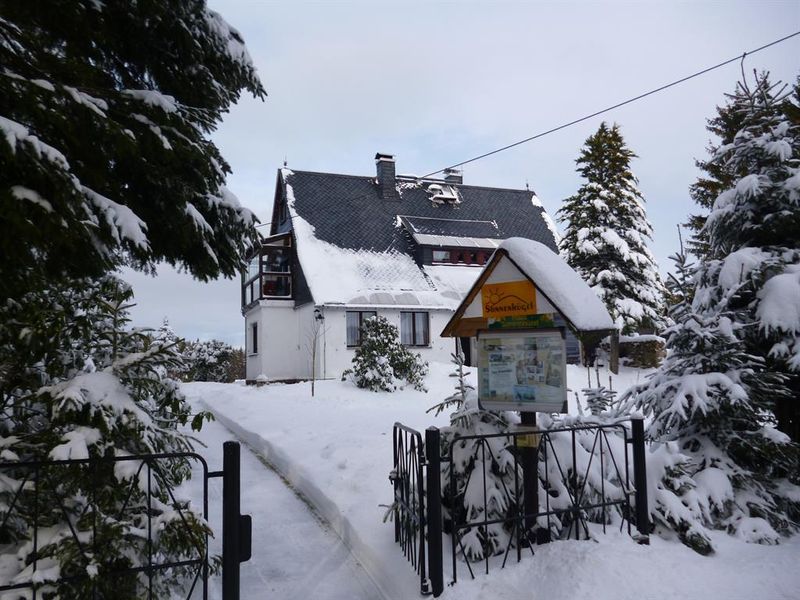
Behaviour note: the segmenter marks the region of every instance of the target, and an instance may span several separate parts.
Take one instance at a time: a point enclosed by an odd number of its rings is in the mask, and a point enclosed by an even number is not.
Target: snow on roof
[[[580,331],[607,330],[614,328],[614,323],[604,304],[581,277],[558,255],[543,244],[524,238],[510,238],[500,243],[500,249],[505,250],[510,258],[562,314]]]
[[[531,201],[534,207],[541,209],[541,215],[547,228],[552,234],[557,244],[561,241],[561,237],[554,222],[550,216],[545,210],[539,198],[534,193],[532,196]]]
[[[286,182],[287,201],[297,242],[296,251],[308,285],[316,304],[335,305],[367,305],[438,308],[454,309],[458,305],[464,293],[459,289],[454,289],[446,278],[434,279],[426,276],[411,256],[395,250],[381,252],[341,248],[317,238],[313,226],[297,213],[294,206],[295,198],[291,185]],[[282,169],[283,177],[292,173],[287,169]]]

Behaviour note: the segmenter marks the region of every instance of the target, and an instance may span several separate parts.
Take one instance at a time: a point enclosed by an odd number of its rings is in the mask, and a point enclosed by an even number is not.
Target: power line
[[[469,159],[429,173],[420,178],[425,179],[451,168],[457,168],[526,143],[574,125],[659,92],[739,60],[743,60],[747,56],[783,42],[800,34],[800,30],[791,34],[717,64],[634,97],[577,119],[524,139]]]

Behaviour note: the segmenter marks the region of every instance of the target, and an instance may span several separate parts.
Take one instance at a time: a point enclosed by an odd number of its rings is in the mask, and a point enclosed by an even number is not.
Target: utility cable
[[[587,120],[657,93],[732,63],[743,59],[747,56],[751,55],[800,35],[800,31],[791,34],[754,49],[692,74],[631,98],[585,116],[516,142],[507,145],[424,175],[419,179],[425,179],[449,169],[460,167],[466,164],[471,163],[529,142]]]

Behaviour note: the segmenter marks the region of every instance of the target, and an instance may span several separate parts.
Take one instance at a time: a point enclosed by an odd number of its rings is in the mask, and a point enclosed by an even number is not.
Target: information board
[[[478,340],[479,398],[481,408],[488,410],[517,410],[527,412],[562,412],[567,399],[566,380],[566,356],[564,339],[559,329],[524,332],[480,332]]]

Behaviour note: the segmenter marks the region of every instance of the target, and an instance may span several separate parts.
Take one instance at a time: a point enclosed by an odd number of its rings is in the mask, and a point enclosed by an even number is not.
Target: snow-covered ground
[[[251,559],[240,566],[242,598],[246,600],[261,598],[269,599],[298,598],[321,600],[371,600],[380,596],[369,576],[357,562],[341,539],[287,483],[265,463],[262,458],[243,445],[241,449],[241,512],[253,515],[253,546]],[[193,434],[207,446],[197,450],[207,460],[210,471],[220,470],[222,466],[222,446],[225,441],[238,439],[218,421],[205,424],[199,435]],[[209,480],[209,519],[212,526],[221,525],[222,480],[217,478]],[[199,465],[187,491],[198,505],[203,500]],[[209,599],[214,600],[221,598],[221,578],[216,576],[210,581]],[[221,553],[221,537],[219,533],[211,543],[211,555]],[[199,589],[193,597],[202,598]]]
[[[189,399],[212,410],[222,424],[269,462],[309,501],[380,587],[374,597],[402,599],[419,597],[419,580],[393,540],[393,525],[382,520],[393,493],[387,477],[392,465],[392,425],[396,420],[421,431],[431,425],[447,425],[447,416],[432,417],[425,410],[451,393],[450,365],[431,365],[428,394],[407,389],[393,394],[368,392],[341,381],[317,382],[316,397],[311,398],[309,383],[247,387],[234,384],[193,383],[183,387]],[[553,600],[591,597],[599,600],[705,598],[786,600],[797,598],[800,587],[800,538],[796,537],[774,547],[746,544],[722,534],[714,537],[716,555],[704,558],[677,542],[653,537],[651,546],[639,546],[625,535],[610,533],[594,541],[558,541],[538,548],[535,556],[483,575],[479,569],[473,582],[462,564],[457,585],[446,588],[444,598],[460,600],[542,598]],[[282,528],[280,511],[271,509],[271,493],[260,491],[269,472],[259,466],[243,468],[242,486],[249,499],[243,508],[254,516],[253,569],[258,573],[246,575],[248,566],[243,564],[243,598],[276,597],[297,597],[289,584],[267,597],[271,579],[280,580],[280,574],[270,573],[271,563],[278,570],[288,556],[299,564],[299,572],[312,572],[320,561],[292,549],[306,533]],[[614,389],[623,389],[645,376],[642,371],[625,368],[613,381]],[[325,584],[319,589],[334,590],[346,583],[341,570],[325,580],[326,568],[314,577]],[[575,389],[586,386],[587,371],[570,366],[567,379]],[[451,580],[450,565],[445,562],[445,583]],[[607,385],[608,373],[600,372],[600,381]],[[576,411],[575,399],[570,397],[570,412]],[[211,450],[219,454],[222,437]],[[304,597],[329,598],[315,592]],[[345,591],[342,597],[364,597]]]

